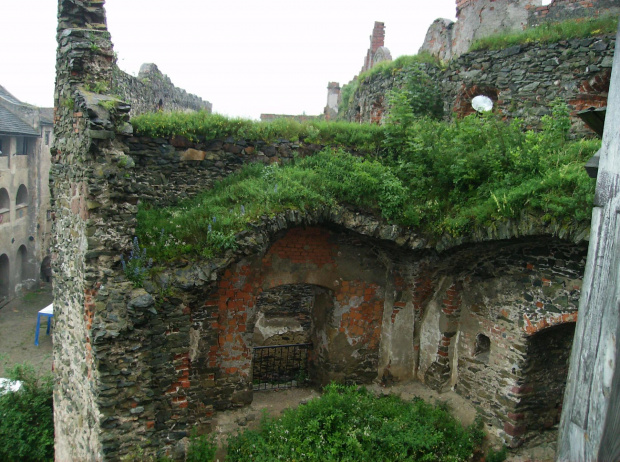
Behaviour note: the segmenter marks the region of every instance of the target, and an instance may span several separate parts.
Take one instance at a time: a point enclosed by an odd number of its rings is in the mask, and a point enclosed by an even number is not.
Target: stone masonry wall
[[[237,236],[238,249],[209,260],[180,260],[163,266],[142,288],[135,288],[122,271],[119,255],[128,253],[135,230],[138,203],[146,200],[162,206],[194,195],[249,161],[286,162],[295,150],[306,156],[320,148],[281,142],[269,145],[242,140],[200,141],[149,139],[132,135],[128,119],[130,106],[114,97],[89,91],[94,82],[111,81],[115,57],[107,34],[102,0],[60,0],[57,75],[55,98],[57,136],[53,147],[52,198],[54,221],[54,275],[55,319],[54,339],[56,456],[57,460],[111,460],[137,453],[183,459],[188,434],[194,427],[208,432],[214,412],[250,402],[250,354],[257,299],[263,291],[290,284],[306,284],[317,287],[313,311],[314,379],[321,384],[331,379],[365,383],[374,379],[403,380],[416,377],[438,387],[459,383],[460,338],[466,338],[462,317],[471,310],[479,285],[486,306],[501,306],[501,290],[483,290],[485,281],[493,278],[511,288],[517,304],[505,306],[507,322],[488,314],[488,328],[517,340],[548,325],[572,320],[578,289],[565,300],[562,291],[545,294],[545,287],[570,287],[564,279],[578,277],[580,245],[541,236],[557,235],[561,230],[527,217],[496,224],[494,230],[475,230],[468,238],[432,241],[417,233],[338,206],[266,216]],[[505,408],[500,399],[513,399],[502,391],[492,401],[487,419],[503,421]],[[499,357],[493,375],[504,374],[509,363]],[[494,277],[493,266],[497,260],[511,268]],[[581,243],[585,230],[572,230],[566,237]],[[552,260],[557,277],[545,276]],[[481,394],[476,381],[471,387],[472,394]],[[511,442],[515,432],[501,430]],[[489,334],[492,358],[495,337]],[[519,385],[517,373],[508,380]]]
[[[456,22],[446,19],[438,19],[433,22],[427,31],[424,42],[419,52],[427,52],[445,61],[457,58],[467,52],[474,41],[500,33],[517,32],[529,27],[537,26],[550,22],[555,22],[571,19],[588,18],[605,15],[618,15],[620,8],[615,0],[555,0],[543,7],[541,0],[456,0]]]
[[[444,103],[445,113],[460,116],[472,113],[471,99],[480,94],[488,96],[494,101],[496,110],[508,118],[520,117],[529,126],[537,126],[541,116],[550,113],[550,105],[554,100],[559,99],[566,102],[573,112],[592,107],[606,106],[615,41],[613,36],[565,41],[553,44],[516,46],[500,51],[482,51],[469,53],[451,61],[445,71],[429,67],[429,74],[441,87]],[[346,120],[365,122],[377,121],[377,114],[383,115],[387,113],[386,96],[388,91],[398,86],[402,76],[387,78],[377,75],[361,83],[350,104],[345,116]],[[580,120],[574,116],[573,124],[575,132],[586,130]]]
[[[212,104],[195,95],[188,93],[184,90],[174,86],[170,79],[160,71],[155,64],[149,63],[141,66],[138,76],[134,77],[115,67],[111,92],[130,104],[132,117],[146,112],[165,111],[197,111],[204,110],[211,113],[212,109]]]
[[[607,15],[616,15],[620,13],[620,6],[617,1],[613,0],[553,0],[550,4],[530,9],[528,21],[528,26],[536,26],[551,21],[556,22],[571,19]]]
[[[97,283],[85,262],[89,213],[86,201],[88,189],[88,175],[78,165],[92,163],[97,141],[90,134],[92,126],[89,122],[84,95],[79,89],[86,80],[110,79],[113,59],[112,47],[105,26],[105,15],[99,1],[81,2],[67,0],[59,2],[58,18],[57,82],[55,92],[55,139],[52,150],[52,208],[54,216],[53,268],[54,274],[54,363],[55,377],[54,398],[55,448],[57,460],[100,460],[102,447],[100,409],[97,399],[100,391],[99,374],[92,348],[93,343],[92,330],[94,303],[93,297],[97,290]],[[95,42],[97,51],[90,45]]]

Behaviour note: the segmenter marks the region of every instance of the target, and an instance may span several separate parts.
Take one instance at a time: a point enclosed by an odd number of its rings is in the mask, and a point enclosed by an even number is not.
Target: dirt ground
[[[0,309],[0,377],[6,377],[6,369],[18,363],[30,363],[40,375],[52,372],[52,337],[45,334],[45,323],[40,327],[39,346],[34,345],[37,311],[53,302],[51,284],[42,284],[39,288],[14,299]],[[228,435],[234,434],[243,429],[255,427],[260,421],[264,412],[275,417],[288,407],[295,407],[321,395],[318,391],[306,388],[254,393],[254,402],[250,406],[217,414],[215,424],[215,429],[218,441],[224,443]],[[439,401],[446,402],[453,415],[466,425],[472,424],[477,410],[468,402],[454,392],[438,394],[418,382],[396,384],[386,388],[376,385],[369,386],[376,394],[395,393],[405,400],[417,396],[431,402]],[[555,441],[557,434],[553,432],[547,432],[524,447],[512,452],[507,460],[513,462],[552,462],[555,458]],[[495,447],[500,448],[500,442],[490,437],[489,442]],[[221,449],[218,454],[218,460],[223,461],[226,453]]]
[[[34,345],[36,323],[38,311],[53,302],[51,284],[42,284],[39,288],[14,299],[0,309],[0,377],[7,377],[6,370],[16,364],[25,363],[31,364],[40,376],[52,372],[52,335],[46,335],[46,322],[42,321],[39,338],[39,346]]]

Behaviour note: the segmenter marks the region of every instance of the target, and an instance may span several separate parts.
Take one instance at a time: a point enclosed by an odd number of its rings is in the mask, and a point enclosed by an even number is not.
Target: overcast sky
[[[328,82],[336,81],[343,85],[352,79],[362,66],[375,20],[386,24],[385,44],[394,57],[416,54],[432,21],[441,17],[455,20],[455,0],[203,0],[106,0],[108,26],[121,69],[136,76],[142,63],[152,62],[178,86],[211,102],[215,113],[258,119],[261,113],[321,115],[326,104]],[[2,52],[0,84],[20,100],[40,106],[52,106],[55,65],[57,0],[1,0],[0,25],[0,45]]]

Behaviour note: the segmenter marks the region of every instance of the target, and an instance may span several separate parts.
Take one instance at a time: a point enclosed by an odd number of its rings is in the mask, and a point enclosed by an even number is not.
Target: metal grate
[[[257,347],[253,348],[253,390],[265,390],[289,388],[303,386],[308,380],[308,351],[311,347],[311,344],[302,344],[280,345]]]

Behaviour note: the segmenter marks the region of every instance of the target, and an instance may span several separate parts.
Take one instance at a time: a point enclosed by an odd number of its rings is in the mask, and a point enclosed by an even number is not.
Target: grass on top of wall
[[[586,38],[597,36],[615,34],[618,27],[618,16],[603,16],[596,18],[591,18],[573,19],[560,22],[547,22],[535,27],[528,28],[522,31],[502,33],[474,41],[470,47],[470,51],[487,50],[501,50],[516,45],[521,45],[533,43],[554,43],[563,40]]]
[[[328,148],[315,156],[298,159],[286,166],[253,164],[219,182],[209,191],[176,207],[158,208],[144,204],[139,208],[137,233],[142,244],[156,261],[195,256],[209,257],[236,246],[235,234],[247,228],[264,216],[271,216],[289,209],[307,210],[322,205],[343,204],[375,215],[388,222],[413,228],[433,239],[444,235],[463,236],[479,228],[492,228],[502,219],[519,219],[523,213],[534,216],[537,220],[567,229],[590,220],[595,181],[588,177],[583,167],[585,162],[601,146],[598,140],[567,141],[568,113],[564,105],[544,118],[542,132],[525,131],[519,120],[507,124],[494,114],[472,115],[453,123],[419,118],[400,123],[394,119],[382,127],[384,140],[380,156],[355,156],[341,149]]]
[[[203,111],[194,113],[172,112],[160,112],[143,114],[132,119],[131,122],[137,134],[154,137],[170,138],[176,135],[184,136],[193,141],[231,138],[270,142],[280,139],[313,143],[345,146],[367,152],[375,152],[380,148],[383,134],[382,128],[376,125],[342,122],[310,121],[301,123],[292,119],[282,118],[266,122],[262,122],[239,118],[230,118],[217,114],[212,114]]]

